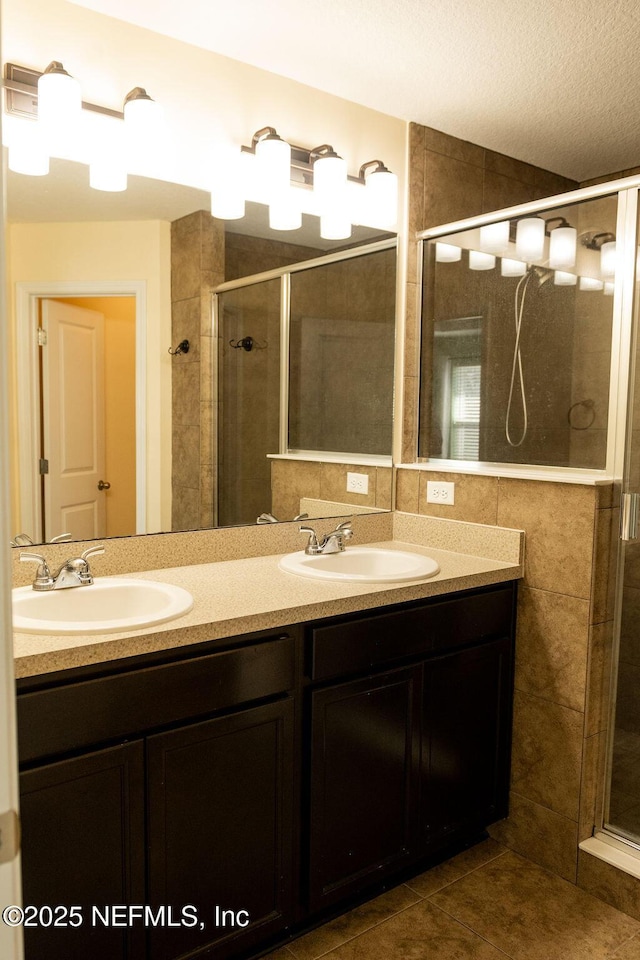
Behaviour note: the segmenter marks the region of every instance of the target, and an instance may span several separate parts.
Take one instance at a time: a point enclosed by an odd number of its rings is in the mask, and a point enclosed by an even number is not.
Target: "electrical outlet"
[[[347,492],[355,493],[364,495],[368,495],[369,480],[369,476],[366,474],[347,472],[347,479],[346,488]]]
[[[432,503],[439,503],[453,505],[455,498],[454,490],[455,486],[455,482],[427,481],[427,502]]]

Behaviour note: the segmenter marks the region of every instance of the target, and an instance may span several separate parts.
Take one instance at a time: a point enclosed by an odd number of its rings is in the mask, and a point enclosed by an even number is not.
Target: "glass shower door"
[[[637,265],[633,291],[633,331],[631,345],[630,384],[628,400],[624,474],[621,492],[621,537],[618,548],[616,629],[619,639],[613,667],[617,676],[614,684],[615,702],[609,752],[609,788],[604,814],[604,829],[640,847],[640,695],[640,535],[640,286]],[[638,229],[633,249],[637,251]]]

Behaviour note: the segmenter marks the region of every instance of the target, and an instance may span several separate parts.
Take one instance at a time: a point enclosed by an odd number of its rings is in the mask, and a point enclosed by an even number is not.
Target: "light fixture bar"
[[[3,85],[6,91],[5,102],[5,110],[8,115],[37,120],[38,112],[38,80],[43,74],[41,72],[10,63],[5,64]],[[124,112],[115,110],[85,101],[82,101],[81,105],[83,109],[118,119],[124,119]]]
[[[290,142],[291,154],[291,169],[300,175],[299,182],[309,186],[313,185],[313,163],[321,147],[308,149]],[[368,169],[374,164],[378,169],[388,172],[382,161],[374,160],[361,165],[358,176],[347,174],[347,181],[365,185],[365,175]],[[277,134],[274,127],[264,127],[253,135],[251,145],[242,145],[240,149],[244,153],[255,154],[255,146],[264,134]]]

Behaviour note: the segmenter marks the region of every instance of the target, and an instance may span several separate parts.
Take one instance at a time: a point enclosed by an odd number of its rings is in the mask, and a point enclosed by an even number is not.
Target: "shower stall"
[[[435,462],[434,469],[560,480],[571,483],[612,483],[614,511],[619,501],[622,527],[613,531],[610,593],[615,593],[614,640],[611,651],[608,738],[596,835],[640,858],[640,538],[640,233],[638,220],[640,177],[629,177],[422,232],[422,297],[421,398],[419,432],[419,458]],[[602,652],[591,649],[591,661]]]
[[[272,513],[271,469],[274,458],[318,460],[366,457],[371,463],[390,464],[392,444],[396,271],[396,238],[346,250],[220,285],[214,297],[214,325],[218,352],[217,483],[216,524],[254,523],[258,517]]]

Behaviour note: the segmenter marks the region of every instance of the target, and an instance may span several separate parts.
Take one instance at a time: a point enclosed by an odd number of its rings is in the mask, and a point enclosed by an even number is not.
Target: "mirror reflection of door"
[[[46,333],[41,351],[41,422],[42,456],[49,469],[43,476],[43,525],[45,540],[69,532],[75,540],[124,535],[135,527],[135,297],[83,297],[41,300],[41,324]]]

